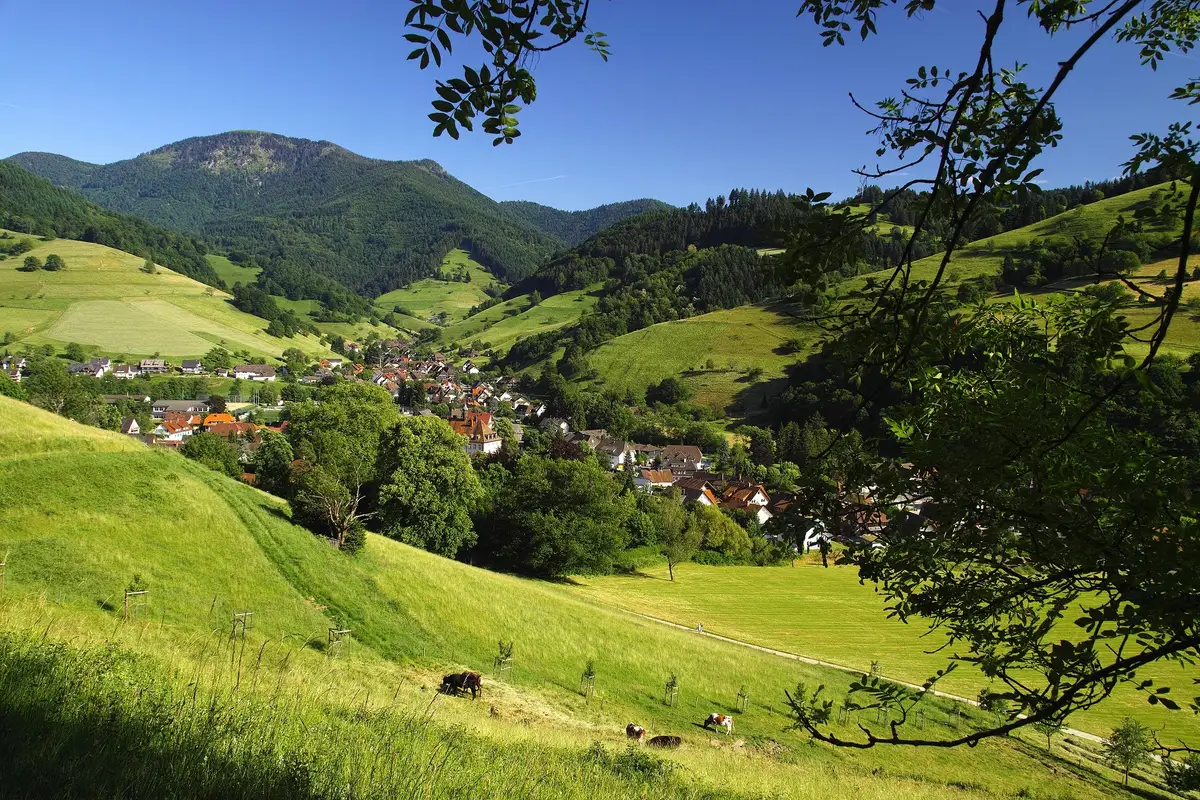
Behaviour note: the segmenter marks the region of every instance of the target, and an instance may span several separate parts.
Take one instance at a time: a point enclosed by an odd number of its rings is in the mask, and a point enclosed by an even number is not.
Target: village
[[[345,356],[320,359],[299,369],[297,364],[274,366],[261,363],[245,363],[208,369],[203,359],[184,359],[176,363],[157,357],[121,364],[100,356],[68,365],[72,376],[121,379],[160,378],[167,376],[208,377],[263,384],[315,387],[340,381],[363,382],[383,388],[396,399],[403,416],[436,415],[434,409],[446,410],[444,417],[472,458],[497,455],[509,436],[519,448],[529,427],[594,454],[613,473],[632,473],[632,485],[646,493],[676,493],[682,502],[717,507],[728,512],[743,511],[761,527],[786,510],[795,500],[788,492],[771,495],[761,483],[733,480],[711,471],[712,461],[697,446],[685,444],[640,444],[614,436],[604,429],[573,430],[567,420],[549,415],[547,405],[520,390],[516,378],[490,375],[469,357],[457,365],[440,352],[419,351],[401,340],[372,341],[365,346],[353,341],[338,342]],[[236,443],[244,482],[254,483],[255,453],[262,441],[262,431],[286,432],[286,393],[267,392],[270,403],[232,402],[220,397],[165,399],[137,393],[102,394],[105,403],[149,408],[149,419],[128,415],[121,420],[120,433],[137,438],[149,447],[180,449],[197,433],[213,433]],[[0,371],[19,384],[30,361],[26,356],[0,356]],[[813,531],[804,549],[816,544],[821,531]],[[263,411],[282,418],[266,422]]]

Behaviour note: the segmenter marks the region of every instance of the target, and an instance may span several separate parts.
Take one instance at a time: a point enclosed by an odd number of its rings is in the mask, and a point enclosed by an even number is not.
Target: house
[[[615,470],[621,469],[634,464],[636,460],[635,450],[630,443],[607,436],[594,448],[595,452],[608,458],[610,469]]]
[[[209,413],[203,418],[202,425],[207,430],[213,428],[211,426],[231,424],[236,422],[235,418],[231,415],[227,413]]]
[[[687,445],[668,445],[663,448],[660,459],[662,466],[673,471],[677,476],[690,477],[703,467],[703,455],[698,447]]]
[[[478,453],[489,455],[498,452],[501,448],[503,440],[493,427],[493,418],[490,413],[472,411],[465,413],[464,419],[453,419],[449,421],[452,429],[458,434],[467,438],[467,444],[466,448],[468,455],[474,455]]]
[[[122,394],[118,395],[101,395],[102,401],[107,404],[114,404],[127,401],[131,402],[144,403],[148,404],[152,402],[152,397],[145,395]]]
[[[730,510],[744,509],[754,517],[760,524],[765,524],[773,516],[768,507],[772,501],[761,484],[746,484],[731,482],[726,487],[720,498],[720,505],[723,509]]]
[[[674,476],[670,469],[642,469],[634,479],[634,483],[636,487],[644,491],[649,492],[655,489],[668,489],[674,484]]]
[[[356,353],[361,352],[362,348],[360,344],[356,342],[352,341],[346,341],[344,344],[344,349],[349,352]]]
[[[674,485],[680,489],[682,502],[693,502],[709,506],[718,506],[719,502],[713,487],[708,481],[701,478],[685,477],[676,479]]]
[[[24,356],[7,355],[0,358],[0,370],[7,372],[20,371],[24,370],[27,365],[27,360]]]
[[[193,432],[192,428],[188,425],[184,423],[171,420],[166,420],[158,424],[153,431],[155,439],[168,442],[183,442],[186,438],[191,436]]]
[[[461,367],[461,371],[466,374],[475,375],[479,374],[481,370],[468,359]]]
[[[83,375],[94,377],[101,377],[111,369],[111,360],[103,357],[91,358],[87,363],[73,363],[69,365],[68,370],[69,374]]]
[[[245,364],[234,367],[233,373],[235,378],[241,380],[246,380],[272,382],[276,380],[276,371],[273,367],[263,364]]]
[[[153,403],[151,413],[155,419],[165,419],[169,413],[194,414],[203,414],[211,410],[209,405],[205,401],[193,400],[160,400]]]
[[[539,427],[544,431],[552,433],[556,430],[564,436],[570,432],[570,426],[566,421],[559,418],[552,417],[541,420]]]
[[[123,419],[120,428],[120,433],[128,435],[140,435],[140,427],[135,417],[130,416]]]
[[[139,364],[139,371],[143,374],[153,374],[164,373],[168,370],[165,360],[161,359],[142,359]]]
[[[203,370],[202,360],[192,360],[186,359],[182,361],[181,370],[184,374],[201,374]]]
[[[128,364],[118,364],[112,371],[112,377],[120,379],[128,379],[135,378],[140,376],[140,370],[136,365]]]
[[[231,437],[236,439],[251,438],[258,438],[258,426],[252,423],[231,421],[216,423],[210,425],[206,424],[206,431],[225,438]]]

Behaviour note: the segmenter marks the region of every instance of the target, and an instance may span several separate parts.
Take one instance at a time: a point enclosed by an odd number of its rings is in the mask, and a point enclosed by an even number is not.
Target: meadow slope
[[[94,353],[117,357],[149,356],[157,353],[170,358],[202,356],[215,346],[248,351],[255,356],[276,357],[287,347],[297,347],[314,356],[329,353],[314,337],[277,338],[265,334],[266,321],[240,311],[229,302],[230,295],[159,266],[153,275],[141,271],[144,259],[100,245],[58,238],[49,242],[37,241],[30,254],[43,260],[52,253],[63,257],[68,267],[59,272],[17,270],[25,256],[0,261],[0,332],[12,332],[19,343],[34,345],[49,344],[60,348],[73,341],[86,346]]]
[[[348,726],[369,726],[393,712],[415,715],[438,727],[457,724],[475,745],[462,753],[459,770],[513,780],[477,796],[592,797],[687,795],[849,798],[934,797],[1112,797],[1124,794],[1110,772],[1097,776],[1020,740],[987,742],[971,750],[847,752],[809,745],[790,729],[781,691],[801,681],[824,684],[835,699],[846,691],[847,676],[672,630],[587,601],[571,589],[484,571],[371,535],[364,553],[349,559],[291,523],[281,502],[168,452],[152,451],[117,435],[88,429],[0,397],[0,553],[9,552],[4,595],[0,599],[0,631],[65,643],[56,653],[107,642],[142,659],[131,681],[156,673],[172,680],[220,684],[271,719],[312,713],[305,734],[283,743],[271,764],[291,764],[291,750]],[[592,741],[623,749],[623,725],[633,718],[657,733],[681,734],[686,744],[669,757],[682,769],[671,782],[646,786],[618,770],[591,781],[583,757]],[[487,671],[500,638],[516,642],[514,668],[503,683],[488,678],[484,703],[430,699],[439,674],[464,666]],[[732,710],[740,686],[752,698],[733,738],[707,734],[695,725],[710,710]],[[37,692],[16,681],[13,659],[34,645],[0,648],[0,678],[22,691],[0,692],[0,708]],[[149,604],[122,623],[123,589],[135,581],[149,590]],[[588,659],[595,660],[596,696],[587,701],[578,691],[580,673]],[[932,730],[949,724],[950,703],[935,701],[927,714]],[[682,686],[677,706],[662,703],[663,682],[675,672]],[[241,646],[230,620],[236,611],[256,612]],[[454,776],[432,776],[410,793],[430,796]],[[402,752],[421,752],[409,729],[391,743]],[[16,764],[35,742],[6,742]],[[341,645],[329,646],[329,627],[353,631]],[[518,788],[530,769],[543,776],[536,785]],[[364,734],[338,750],[369,746]],[[168,749],[154,757],[183,758]]]

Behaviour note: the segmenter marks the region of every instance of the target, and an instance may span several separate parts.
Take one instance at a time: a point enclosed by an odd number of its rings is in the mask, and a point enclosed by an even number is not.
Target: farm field
[[[928,653],[944,641],[936,638],[920,639],[926,629],[888,619],[883,600],[872,587],[859,584],[857,569],[845,566],[826,569],[811,564],[793,567],[711,567],[686,563],[676,569],[676,582],[668,581],[666,566],[648,568],[636,575],[577,579],[577,594],[617,607],[691,626],[703,622],[705,631],[789,652],[809,656],[866,672],[878,660],[884,675],[919,684],[947,663],[944,655]],[[1200,740],[1200,721],[1188,712],[1171,712],[1150,705],[1130,687],[1123,686],[1101,706],[1070,718],[1069,726],[1104,736],[1128,714],[1169,735]],[[1186,694],[1200,671],[1164,664],[1138,675]],[[987,684],[982,676],[962,666],[938,686],[942,690],[972,698]]]
[[[445,313],[449,321],[464,320],[470,308],[484,302],[488,297],[483,288],[497,281],[492,274],[471,259],[465,251],[456,249],[448,253],[443,263],[442,272],[443,276],[453,276],[465,271],[471,278],[470,282],[455,280],[424,279],[414,282],[409,288],[393,290],[375,299],[374,304],[381,314],[392,311],[398,304],[418,319],[427,322],[431,317]]]
[[[535,334],[557,329],[573,323],[594,307],[600,296],[599,285],[548,297],[537,306],[529,308],[529,296],[523,295],[503,302],[444,329],[441,340],[467,346],[476,341],[483,342],[484,348],[502,355],[519,339]]]
[[[348,558],[289,522],[282,503],[170,452],[155,452],[120,436],[86,428],[0,396],[0,548],[10,553],[0,614],[0,709],[28,720],[42,735],[5,739],[6,778],[71,773],[96,757],[47,721],[69,712],[81,715],[73,724],[106,731],[104,755],[170,765],[141,780],[217,780],[224,771],[260,780],[297,758],[309,765],[308,780],[355,788],[360,797],[393,769],[372,770],[372,748],[385,746],[401,775],[414,770],[430,797],[628,797],[977,798],[1014,796],[1094,798],[1128,796],[1106,769],[1098,776],[1020,739],[987,741],[972,750],[877,750],[852,752],[811,745],[791,730],[781,707],[783,688],[824,683],[834,700],[846,691],[848,676],[668,628],[592,602],[581,590],[487,572],[371,535],[364,553]],[[585,755],[596,741],[613,752],[625,750],[624,725],[631,720],[684,738],[684,747],[666,756],[680,768],[669,783],[643,784],[623,773],[595,769]],[[450,669],[488,669],[500,637],[515,642],[513,671],[501,682],[486,676],[484,703],[436,697],[431,690]],[[140,724],[160,696],[186,724],[149,751],[136,749],[140,734],[104,721]],[[732,738],[706,733],[695,724],[712,710],[731,711],[741,685],[752,698]],[[133,583],[149,590],[148,601],[122,623],[123,589]],[[596,695],[589,701],[579,694],[579,675],[589,658],[595,661]],[[663,681],[674,672],[682,685],[676,706],[663,704]],[[92,665],[88,684],[58,679],[72,674],[70,657]],[[230,621],[235,611],[254,611],[253,625],[231,636]],[[212,735],[221,758],[209,765],[205,748],[187,743]],[[930,725],[943,726],[949,701],[933,701]],[[145,703],[133,704],[130,688],[150,682]],[[101,693],[108,670],[118,670],[112,693]],[[454,769],[429,769],[453,752]],[[329,628],[353,632],[333,645]],[[80,649],[103,645],[90,657]],[[183,700],[199,691],[199,704]]]
[[[781,346],[790,338],[804,338],[804,329],[785,313],[786,309],[775,306],[745,306],[713,312],[687,319],[657,324],[608,341],[590,355],[590,363],[606,386],[622,391],[628,388],[641,392],[649,385],[669,376],[681,376],[694,393],[693,402],[715,407],[735,416],[751,414],[760,407],[765,394],[780,391],[786,368],[802,359],[803,355],[782,353]],[[752,385],[745,372],[756,367],[763,369],[763,377]]]
[[[62,239],[37,243],[31,254],[43,259],[52,252],[61,256],[68,266],[63,272],[18,272],[19,259],[0,261],[0,331],[13,331],[22,344],[63,346],[76,341],[96,353],[114,356],[147,356],[157,353],[167,357],[201,356],[217,344],[263,357],[276,357],[287,347],[296,346],[315,356],[329,352],[312,337],[281,339],[265,334],[265,321],[239,311],[228,302],[228,295],[161,267],[153,276],[141,271],[142,258],[96,244]]]

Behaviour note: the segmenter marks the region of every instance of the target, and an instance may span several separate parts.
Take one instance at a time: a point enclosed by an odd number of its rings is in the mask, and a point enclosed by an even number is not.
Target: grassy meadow
[[[694,393],[693,402],[714,407],[732,416],[750,416],[761,407],[764,395],[779,392],[785,384],[785,370],[802,358],[802,354],[786,354],[780,348],[789,338],[804,338],[803,329],[786,312],[786,308],[775,306],[744,306],[651,326],[608,341],[590,355],[590,362],[605,386],[640,391],[668,376],[681,376]],[[745,373],[755,367],[763,369],[763,377],[753,384]]]
[[[266,322],[236,309],[228,301],[229,295],[161,267],[152,275],[141,272],[142,258],[96,244],[60,239],[38,243],[30,253],[44,260],[50,253],[61,255],[68,267],[60,272],[22,272],[17,270],[24,257],[0,261],[0,331],[12,332],[21,344],[63,346],[74,341],[86,346],[95,354],[134,357],[158,354],[172,358],[201,356],[217,345],[265,357],[278,356],[286,347],[295,346],[315,355],[328,352],[312,337],[281,339],[265,334]]]
[[[888,618],[882,597],[870,586],[860,584],[857,570],[845,565],[826,569],[810,564],[790,568],[716,567],[688,564],[677,568],[676,582],[668,581],[666,566],[649,568],[636,575],[580,579],[579,593],[600,602],[689,626],[702,622],[710,632],[868,672],[872,661],[880,662],[883,675],[918,684],[947,664],[946,655],[929,653],[944,641],[935,634],[921,639],[927,629]],[[1200,741],[1200,720],[1185,712],[1173,712],[1147,704],[1145,696],[1124,685],[1103,705],[1072,717],[1069,726],[1104,736],[1128,714],[1168,736]],[[1186,694],[1200,672],[1172,664],[1160,664],[1139,675]],[[938,686],[941,690],[972,698],[987,684],[984,678],[973,669],[962,667]]]
[[[495,277],[461,249],[455,249],[448,253],[443,263],[442,270],[443,279],[429,278],[413,282],[409,288],[393,290],[376,298],[374,304],[381,314],[392,311],[398,304],[418,319],[427,322],[434,316],[445,313],[449,322],[465,319],[470,309],[489,298],[483,289],[496,281]],[[462,271],[470,275],[470,283],[452,279]]]
[[[286,505],[188,461],[0,397],[0,552],[10,553],[0,605],[0,718],[20,724],[4,725],[5,787],[19,795],[38,794],[52,774],[81,793],[112,795],[124,784],[149,797],[191,793],[201,786],[210,796],[737,797],[862,798],[1125,797],[1114,773],[1085,770],[1061,749],[1052,754],[1019,739],[986,742],[971,750],[838,750],[811,744],[793,731],[781,706],[784,688],[823,683],[835,699],[846,691],[849,676],[657,625],[595,602],[579,589],[487,572],[371,535],[364,553],[349,559],[289,522]],[[432,692],[443,672],[467,667],[488,673],[498,638],[515,641],[514,669],[500,682],[487,675],[483,702],[440,697]],[[665,755],[668,764],[625,753],[623,727],[631,720],[684,739],[683,748]],[[696,724],[711,711],[734,712],[736,692],[744,685],[751,698],[732,738],[704,732]],[[135,581],[149,589],[149,603],[122,621],[123,590]],[[949,732],[951,702],[934,699],[927,713],[928,733]],[[596,694],[587,700],[578,691],[586,661],[595,662]],[[675,707],[662,703],[663,682],[674,672],[682,687]],[[231,622],[238,611],[256,612],[245,634]],[[341,644],[329,645],[330,627],[353,631]]]
[[[522,295],[491,307],[443,329],[441,341],[467,346],[480,340],[486,349],[495,351],[496,355],[503,355],[519,339],[542,332],[558,329],[573,323],[595,306],[600,294],[600,286],[594,286],[587,289],[567,292],[547,298],[536,306],[530,308],[528,295]]]

